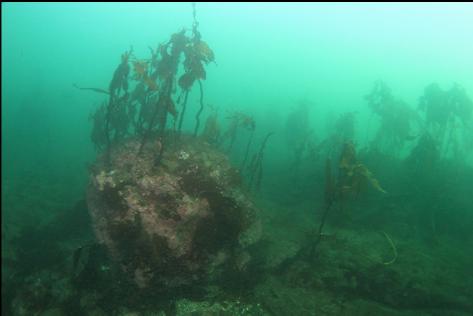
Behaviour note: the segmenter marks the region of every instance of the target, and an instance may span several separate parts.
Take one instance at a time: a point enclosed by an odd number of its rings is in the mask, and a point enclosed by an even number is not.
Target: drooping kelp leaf
[[[134,79],[136,80],[140,80],[146,75],[148,67],[148,62],[143,60],[137,60],[133,62],[133,65],[135,73]]]
[[[112,96],[119,90],[122,89],[127,92],[128,88],[128,76],[130,69],[128,64],[129,58],[132,53],[132,49],[122,54],[121,58],[121,62],[114,72],[112,79],[109,85],[109,91]]]
[[[155,81],[149,77],[147,75],[143,80],[146,85],[148,86],[149,90],[153,91],[157,91],[158,89],[158,87]]]
[[[172,115],[174,119],[177,119],[178,115],[178,113],[176,109],[175,105],[172,99],[170,98],[168,98],[166,103],[167,111]]]
[[[213,61],[214,61],[214,57],[215,57],[213,52],[210,48],[206,42],[200,40],[199,42],[194,43],[193,48],[194,50],[197,54],[200,60],[204,61],[205,63],[209,63]]]
[[[370,183],[373,188],[380,192],[387,193],[381,186],[370,170],[364,165],[358,162],[356,156],[356,151],[353,143],[349,142],[344,144],[339,164],[340,180],[341,181],[338,185],[343,193],[358,193],[366,182]]]
[[[373,174],[367,167],[360,163],[359,163],[354,167],[353,172],[353,177],[357,178],[360,180],[357,182],[361,182],[361,180],[365,181],[370,183],[373,188],[380,192],[385,193],[387,192],[380,186],[379,181],[375,178]]]
[[[356,162],[356,153],[354,145],[350,142],[346,142],[343,147],[339,165],[339,168],[350,170],[351,170],[354,165]]]
[[[189,90],[192,86],[195,80],[196,80],[195,75],[191,72],[186,72],[179,78],[178,83],[180,87],[184,90]]]
[[[156,83],[153,79],[148,76],[148,61],[134,61],[133,64],[134,69],[135,73],[134,79],[136,80],[143,81],[149,89],[151,91],[157,91],[158,88]]]

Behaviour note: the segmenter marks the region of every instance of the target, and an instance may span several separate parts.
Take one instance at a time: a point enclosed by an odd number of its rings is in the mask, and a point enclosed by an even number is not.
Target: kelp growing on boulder
[[[238,111],[233,111],[235,112],[230,112],[226,119],[229,120],[227,129],[223,135],[221,139],[221,144],[228,141],[229,145],[227,151],[227,152],[231,152],[232,149],[238,135],[238,131],[242,128],[247,131],[254,132],[256,125],[254,119],[250,116],[242,112]]]
[[[204,65],[214,61],[214,54],[206,42],[201,39],[201,34],[198,30],[198,26],[199,24],[196,19],[196,10],[195,3],[193,3],[193,19],[194,19],[192,31],[192,37],[188,41],[183,51],[185,58],[183,64],[185,72],[178,78],[178,83],[182,90],[185,96],[182,106],[182,111],[179,123],[178,132],[180,133],[189,93],[195,81],[197,81],[199,85],[200,96],[199,101],[200,107],[196,115],[196,124],[194,130],[194,136],[197,136],[200,124],[200,116],[204,107],[204,94],[201,80],[206,80],[206,73]]]
[[[173,34],[168,41],[159,45],[156,49],[150,48],[151,56],[147,59],[140,59],[133,56],[132,49],[122,54],[120,63],[115,70],[107,90],[96,88],[85,88],[74,85],[78,89],[92,91],[109,95],[104,116],[100,107],[94,117],[94,133],[92,137],[98,149],[105,149],[105,155],[109,155],[112,145],[129,134],[134,135],[140,135],[141,139],[138,155],[141,154],[148,139],[155,133],[160,139],[161,150],[155,161],[157,165],[168,142],[168,136],[174,133],[164,133],[169,124],[168,115],[173,119],[172,130],[180,134],[189,92],[194,82],[198,80],[200,91],[200,108],[197,114],[194,132],[196,136],[200,123],[200,115],[204,108],[202,80],[206,79],[205,65],[215,60],[214,53],[202,39],[196,19],[195,3],[193,9],[194,22],[192,29],[192,33],[189,37],[185,28]],[[174,96],[177,87],[181,87],[181,92],[176,102]],[[134,84],[129,94],[129,75],[131,70],[132,74],[131,79]],[[178,110],[177,105],[182,101],[182,112]],[[97,128],[100,124],[98,119],[102,120],[103,128]],[[183,55],[185,60],[180,60]],[[184,73],[180,74],[182,68]]]

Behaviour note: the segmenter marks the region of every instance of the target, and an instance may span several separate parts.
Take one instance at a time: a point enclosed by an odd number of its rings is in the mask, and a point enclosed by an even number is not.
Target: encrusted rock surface
[[[87,192],[87,201],[97,239],[107,247],[112,257],[140,289],[159,284],[171,287],[189,284],[206,279],[212,274],[213,280],[226,271],[243,272],[251,260],[248,248],[260,238],[261,228],[256,209],[240,188],[240,174],[232,167],[225,155],[207,143],[189,136],[182,135],[180,139],[166,143],[163,157],[159,165],[154,164],[162,143],[156,139],[148,141],[139,156],[140,139],[130,139],[112,148],[110,165],[106,166],[102,156],[91,169],[91,177]]]

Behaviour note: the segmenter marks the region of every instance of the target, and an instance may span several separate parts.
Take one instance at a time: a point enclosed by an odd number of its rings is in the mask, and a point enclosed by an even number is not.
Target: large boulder
[[[251,261],[251,246],[260,238],[261,228],[255,208],[241,188],[240,174],[231,166],[227,157],[211,145],[194,137],[182,135],[178,141],[167,142],[161,161],[156,165],[156,159],[163,144],[157,137],[149,139],[139,156],[140,139],[135,138],[129,139],[112,148],[110,165],[105,165],[105,156],[99,157],[92,167],[87,193],[87,201],[97,239],[107,247],[112,258],[140,289],[155,285],[175,287],[211,279],[216,280],[228,273],[244,272]]]

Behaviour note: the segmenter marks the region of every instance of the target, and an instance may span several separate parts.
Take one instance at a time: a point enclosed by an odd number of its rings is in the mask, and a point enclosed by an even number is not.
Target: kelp
[[[254,183],[256,191],[259,191],[262,179],[263,173],[263,161],[265,148],[269,139],[275,132],[269,132],[265,137],[262,142],[258,151],[254,154],[248,167],[249,173],[249,177],[248,190],[251,191]]]
[[[188,38],[185,34],[185,30],[173,34],[168,42],[158,47],[158,53],[153,54],[154,64],[156,64],[156,76],[161,82],[162,89],[159,92],[158,100],[148,130],[145,134],[148,135],[156,119],[158,119],[158,134],[163,138],[168,114],[171,114],[174,120],[174,125],[178,121],[177,132],[180,133],[188,97],[189,90],[191,86],[183,85],[181,78],[177,82],[180,86],[184,94],[184,99],[180,116],[177,110],[171,95],[174,89],[173,84],[177,75],[181,54],[186,55],[183,64],[186,73],[195,72],[195,59],[192,67],[188,65],[189,50],[192,46],[192,42],[196,40],[196,36],[201,37],[197,30],[197,25],[194,20],[193,38]],[[198,112],[197,119],[197,124],[195,130],[195,136],[200,123],[199,116],[203,109],[203,89],[199,80],[200,92],[201,92],[200,103],[201,107]],[[147,136],[144,136],[140,148],[139,152],[140,154],[146,141]],[[160,159],[156,159],[157,163]]]
[[[128,77],[130,69],[129,64],[129,58],[132,52],[132,50],[124,52],[121,57],[121,62],[115,70],[111,81],[109,85],[109,94],[114,97],[118,97],[122,89],[126,93],[128,90]]]
[[[114,71],[107,89],[88,87],[82,87],[74,84],[75,88],[108,95],[108,102],[105,108],[99,108],[93,117],[94,123],[94,128],[92,137],[97,149],[106,149],[106,161],[110,162],[110,150],[113,142],[132,133],[141,137],[138,154],[142,153],[143,148],[150,134],[154,133],[161,138],[161,152],[155,162],[159,162],[166,143],[165,135],[180,135],[190,91],[195,81],[198,81],[200,93],[199,103],[200,107],[195,118],[196,122],[193,135],[197,136],[200,125],[200,116],[204,109],[204,94],[202,80],[206,79],[205,65],[215,61],[215,55],[207,43],[202,40],[202,36],[198,29],[195,4],[193,4],[193,14],[194,18],[191,35],[187,36],[187,30],[183,29],[171,35],[169,40],[160,44],[155,48],[149,47],[150,55],[148,59],[139,59],[134,56],[132,48],[122,54],[121,61]],[[173,119],[173,133],[164,133],[169,121],[168,116]],[[133,85],[129,94],[129,79],[130,69],[133,73],[131,78]],[[173,96],[176,91],[180,87],[180,93],[176,102]],[[100,120],[104,126],[98,128]],[[182,106],[182,111],[178,111],[178,106]],[[180,60],[183,55],[185,60]]]
[[[74,87],[80,90],[87,90],[95,92],[109,95],[109,91],[107,91],[103,89],[99,88],[87,87],[80,87],[76,84],[73,84],[73,88]]]
[[[250,116],[242,112],[238,111],[234,111],[229,113],[226,119],[229,120],[228,128],[223,135],[221,139],[221,142],[229,141],[229,146],[227,150],[229,152],[231,151],[236,140],[237,135],[240,127],[251,132],[254,132],[256,125],[254,119]]]
[[[397,155],[403,149],[406,142],[416,139],[415,130],[416,125],[420,125],[420,120],[416,112],[412,109],[403,101],[393,95],[390,88],[382,80],[376,81],[372,90],[365,98],[369,107],[381,120],[381,124],[371,145],[373,149],[379,150],[388,154]]]
[[[313,141],[308,143],[308,147],[309,155],[313,159],[311,161],[316,160],[312,157],[316,157],[324,155],[330,156],[342,147],[344,143],[355,140],[355,120],[357,112],[346,112],[341,114],[337,118],[333,120],[333,123],[329,122],[328,126],[329,132],[329,136],[323,140],[319,144],[315,144]]]
[[[194,19],[192,31],[192,38],[189,39],[183,50],[185,57],[183,64],[185,72],[179,79],[178,82],[179,86],[184,90],[189,90],[196,80],[206,80],[206,74],[204,65],[214,61],[215,59],[214,53],[206,42],[201,39],[201,34],[198,30],[198,23],[196,19],[196,10],[194,5],[193,7],[193,17]]]
[[[424,132],[429,133],[437,143],[440,149],[441,156],[445,157],[452,156],[460,160],[469,151],[468,144],[473,136],[471,126],[473,126],[473,102],[466,93],[465,89],[458,84],[454,84],[449,90],[443,90],[437,83],[432,83],[425,88],[424,93],[419,102],[419,110],[424,113],[425,119],[425,123]]]
[[[140,81],[141,81],[147,86],[150,91],[157,91],[158,87],[155,81],[148,74],[148,68],[149,62],[147,61],[134,61],[133,64],[134,69],[135,73],[134,79]]]
[[[221,134],[221,130],[220,125],[218,121],[218,109],[214,108],[211,114],[207,117],[201,137],[206,141],[211,144],[218,145],[219,143],[220,138]]]
[[[105,120],[104,124],[106,149],[105,156],[106,154],[106,163],[110,166],[110,155],[112,139],[111,140],[112,127],[115,127],[115,139],[119,136],[124,134],[128,126],[124,126],[125,124],[123,118],[123,107],[126,103],[128,99],[128,76],[130,68],[128,62],[133,49],[122,54],[120,63],[115,70],[109,85],[109,98],[106,110]],[[121,94],[122,90],[124,94]]]
[[[367,167],[361,163],[357,161],[355,148],[352,142],[346,142],[343,147],[339,165],[339,185],[340,194],[344,195],[347,194],[359,194],[362,188],[368,183],[376,190],[383,193],[387,193],[380,185],[378,181]]]
[[[331,163],[330,159],[327,159],[325,167],[324,209],[317,233],[315,242],[309,246],[309,257],[313,258],[316,252],[317,247],[321,240],[323,235],[323,230],[328,214],[335,203],[344,200],[350,195],[354,194],[357,196],[364,187],[367,182],[378,192],[386,193],[372,173],[368,168],[357,160],[355,147],[352,142],[346,142],[343,146],[338,166],[338,176],[336,182],[333,176]]]
[[[200,107],[197,113],[196,114],[196,123],[194,131],[194,136],[197,136],[200,124],[200,116],[204,108],[203,97],[204,99],[202,84],[200,80],[198,80],[199,86],[200,96],[199,101]]]
[[[128,128],[133,118],[134,113],[133,108],[129,106],[128,81],[129,67],[128,62],[132,51],[131,49],[122,54],[120,63],[115,70],[111,79],[108,92],[102,89],[94,88],[82,88],[76,85],[73,86],[81,90],[89,90],[100,93],[107,94],[109,98],[105,106],[103,105],[98,109],[93,117],[94,121],[94,127],[92,133],[92,139],[97,149],[101,149],[105,145],[107,163],[110,163],[110,151],[113,137],[113,141],[125,136],[128,132]]]
[[[417,144],[411,151],[409,155],[405,161],[409,169],[416,174],[426,174],[431,175],[437,167],[441,157],[440,152],[439,146],[436,140],[432,137],[430,133],[426,132],[420,138]]]
[[[96,150],[101,150],[105,146],[107,141],[106,138],[105,125],[106,109],[107,103],[102,103],[94,113],[89,116],[89,120],[93,122],[93,126],[91,136],[92,141],[95,146]]]
[[[206,73],[204,65],[206,65],[214,60],[214,54],[206,42],[202,41],[201,34],[198,30],[198,23],[196,17],[196,11],[195,4],[193,4],[193,17],[194,19],[192,31],[192,38],[189,39],[188,43],[183,50],[185,58],[183,64],[185,72],[178,80],[179,85],[186,95],[183,105],[183,113],[185,112],[185,108],[187,101],[187,95],[196,80],[198,82],[200,95],[199,102],[200,107],[195,117],[196,121],[194,132],[194,136],[197,136],[198,131],[200,124],[200,116],[204,108],[204,95],[202,81],[206,79]]]

